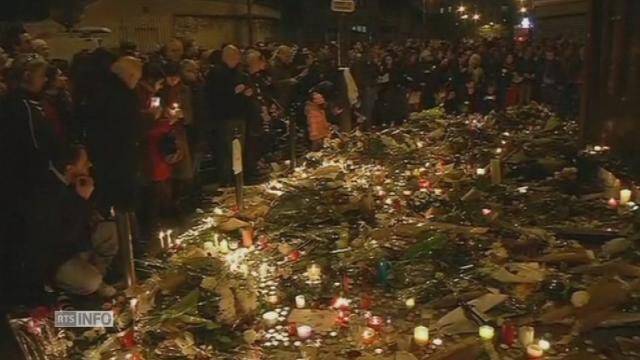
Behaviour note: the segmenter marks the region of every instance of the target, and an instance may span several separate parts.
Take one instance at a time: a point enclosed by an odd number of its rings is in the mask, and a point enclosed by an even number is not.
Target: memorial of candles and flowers
[[[534,105],[487,116],[446,116],[438,109],[415,114],[401,127],[374,133],[336,134],[323,151],[307,154],[298,168],[288,169],[286,164],[275,164],[272,180],[263,185],[245,188],[243,211],[239,211],[233,190],[211,200],[188,230],[167,229],[157,236],[163,254],[137,263],[138,285],[103,306],[116,312],[116,327],[105,329],[55,329],[45,314],[14,321],[17,337],[41,359],[426,359],[449,360],[482,359],[640,359],[640,271],[638,194],[633,181],[624,177],[607,144],[579,144],[576,124],[560,120],[543,107]]]

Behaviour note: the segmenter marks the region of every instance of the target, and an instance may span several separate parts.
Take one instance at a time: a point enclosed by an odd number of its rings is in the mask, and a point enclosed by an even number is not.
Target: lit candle
[[[542,339],[540,341],[539,339],[538,346],[544,351],[546,351],[550,349],[551,347],[551,345],[549,341]]]
[[[440,346],[443,345],[443,340],[440,338],[435,338],[434,340],[433,338],[432,344],[436,346]]]
[[[625,205],[630,202],[632,194],[631,190],[627,189],[624,189],[620,190],[620,205]]]
[[[270,311],[263,314],[263,320],[264,324],[268,327],[273,327],[277,324],[279,315],[278,313],[274,311]]]
[[[311,337],[313,329],[312,330],[311,326],[306,325],[302,325],[297,327],[297,336],[302,339],[306,339],[310,337]]]
[[[481,176],[487,175],[486,174],[486,169],[484,168],[480,168],[476,169],[476,175]]]
[[[535,330],[533,327],[529,326],[523,326],[519,328],[518,333],[518,338],[521,344],[525,347],[533,343],[534,342]]]
[[[363,342],[366,344],[373,342],[376,333],[374,329],[368,327],[363,330],[362,335]]]
[[[487,325],[483,325],[478,328],[478,334],[482,340],[491,340],[496,334],[496,330],[491,326]]]
[[[165,233],[164,231],[160,231],[159,235],[160,245],[162,249],[166,249],[168,247],[165,241]]]
[[[295,299],[296,307],[299,309],[301,309],[305,307],[306,305],[306,300],[304,295],[297,295]]]
[[[429,342],[429,330],[427,327],[423,326],[419,326],[414,329],[414,340],[416,344],[420,346],[424,346],[428,344]]]
[[[307,272],[307,276],[310,283],[319,283],[321,282],[322,274],[321,268],[316,264],[312,264],[308,267]]]
[[[167,240],[167,246],[169,247],[174,244],[172,244],[171,234],[172,236],[172,231],[171,229],[166,232]]]
[[[535,344],[531,344],[527,346],[527,354],[529,358],[530,359],[534,360],[535,359],[540,359],[543,357],[544,351],[539,345]]]
[[[243,228],[242,231],[242,235],[243,247],[247,248],[251,248],[253,245],[253,229],[251,228]]]
[[[416,305],[416,303],[415,298],[408,298],[407,300],[406,298],[405,304],[408,310],[409,309],[413,309]]]
[[[132,319],[132,325],[135,330],[136,316],[137,305],[139,300],[137,298],[134,298],[130,299],[130,307]]]
[[[614,198],[610,198],[607,203],[609,207],[609,208],[616,209],[619,205],[618,200],[617,200]]]

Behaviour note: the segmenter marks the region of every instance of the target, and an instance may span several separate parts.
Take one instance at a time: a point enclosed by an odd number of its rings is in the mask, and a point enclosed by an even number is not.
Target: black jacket
[[[29,248],[26,257],[27,270],[32,272],[34,276],[42,281],[51,280],[57,268],[76,254],[91,249],[91,212],[89,202],[78,195],[73,186],[66,184],[50,170],[44,186],[35,191],[31,201],[27,228]]]
[[[209,127],[215,130],[217,123],[234,118],[246,118],[248,115],[249,102],[248,97],[242,93],[236,94],[235,91],[236,86],[243,84],[249,88],[249,78],[247,74],[238,69],[231,69],[224,65],[216,67],[208,73],[205,91],[210,106],[209,111],[210,120],[212,123]]]
[[[112,206],[124,210],[132,210],[136,207],[138,189],[143,184],[142,163],[144,156],[143,142],[145,133],[145,122],[140,111],[139,98],[135,91],[130,89],[113,73],[105,80],[103,96],[95,99],[93,104],[89,104],[89,112],[91,117],[87,126],[87,138],[89,153],[93,163],[96,176],[97,201],[101,209],[105,210]]]

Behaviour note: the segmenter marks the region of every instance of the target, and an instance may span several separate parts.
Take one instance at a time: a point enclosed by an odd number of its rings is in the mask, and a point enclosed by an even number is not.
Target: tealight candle
[[[495,329],[491,326],[487,325],[483,325],[479,327],[479,336],[484,340],[490,340],[494,338],[495,334]]]
[[[539,345],[535,344],[531,344],[527,346],[527,354],[530,360],[531,359],[540,359],[543,357],[544,351]]]
[[[413,309],[416,305],[416,303],[415,298],[408,298],[407,300],[406,298],[405,304],[408,310],[409,309]]]
[[[306,325],[302,325],[297,327],[297,336],[302,339],[306,339],[310,337],[311,337],[312,333],[313,330],[312,330],[311,326]]]
[[[535,330],[533,327],[529,326],[523,326],[519,328],[518,333],[518,338],[521,344],[526,347],[534,342]]]
[[[630,202],[632,194],[631,190],[627,189],[623,189],[621,190],[620,191],[620,197],[619,195],[620,201],[620,205],[625,205]]]
[[[435,338],[434,340],[433,338],[432,344],[436,346],[441,346],[443,344],[443,340],[440,338]]]
[[[364,329],[362,333],[362,338],[364,343],[370,343],[372,342],[374,338],[376,333],[374,329],[368,327]]]
[[[480,168],[476,169],[476,175],[481,176],[487,175],[486,174],[486,169],[484,168]]]
[[[539,339],[538,346],[544,351],[546,351],[550,349],[551,347],[551,345],[549,341],[542,339],[540,341]]]
[[[429,330],[427,327],[423,326],[419,326],[414,328],[414,340],[416,344],[420,346],[424,346],[428,344],[429,342]]]
[[[297,295],[295,299],[296,307],[299,309],[301,309],[305,307],[306,305],[306,299],[304,295]]]
[[[264,314],[263,315],[263,320],[264,324],[268,327],[272,327],[276,325],[278,321],[279,314],[275,311],[271,311]]]

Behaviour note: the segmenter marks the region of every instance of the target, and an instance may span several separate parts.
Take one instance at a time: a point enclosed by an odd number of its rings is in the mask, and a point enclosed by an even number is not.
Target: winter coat
[[[67,92],[55,95],[45,94],[42,98],[41,102],[46,119],[50,122],[55,132],[56,137],[60,143],[66,143],[69,139],[71,115],[71,102]]]
[[[207,126],[215,131],[220,128],[220,122],[232,119],[245,119],[248,115],[248,98],[242,93],[236,94],[235,89],[240,84],[247,84],[248,80],[248,75],[238,69],[231,69],[224,65],[214,67],[208,74],[205,89],[205,95],[209,105],[209,115],[211,124]]]
[[[77,194],[73,185],[67,185],[53,173],[50,169],[46,185],[34,193],[34,197],[30,204],[30,215],[27,228],[27,239],[30,249],[30,253],[26,254],[27,269],[42,281],[50,281],[57,268],[80,252],[88,251],[92,248],[91,239],[92,232],[90,203]]]
[[[309,140],[314,141],[322,140],[328,137],[330,133],[330,127],[329,123],[327,119],[326,108],[325,104],[320,105],[310,101],[307,101],[305,108],[305,113],[307,118],[309,133]]]
[[[167,104],[177,103],[183,111],[184,117],[180,122],[174,125],[174,133],[180,153],[181,159],[173,165],[173,175],[175,179],[184,180],[189,180],[193,178],[193,164],[190,149],[189,141],[185,127],[193,125],[193,107],[191,89],[183,83],[180,83],[173,87],[166,87],[161,90],[159,94],[163,101]]]
[[[87,136],[89,151],[93,163],[96,176],[96,187],[98,203],[102,210],[113,206],[125,210],[131,210],[136,207],[138,190],[143,184],[144,179],[142,165],[145,153],[143,142],[147,132],[147,124],[140,111],[141,107],[138,96],[135,91],[130,89],[114,74],[110,74],[104,85],[103,96],[90,105],[92,117],[87,127]]]
[[[167,141],[168,137],[174,136],[173,132],[175,128],[169,121],[162,119],[157,121],[155,126],[150,131],[146,142],[148,147],[147,152],[147,161],[145,161],[145,171],[148,181],[153,182],[161,182],[169,180],[172,176],[173,171],[173,167],[167,159],[168,155],[163,148],[163,142]]]

